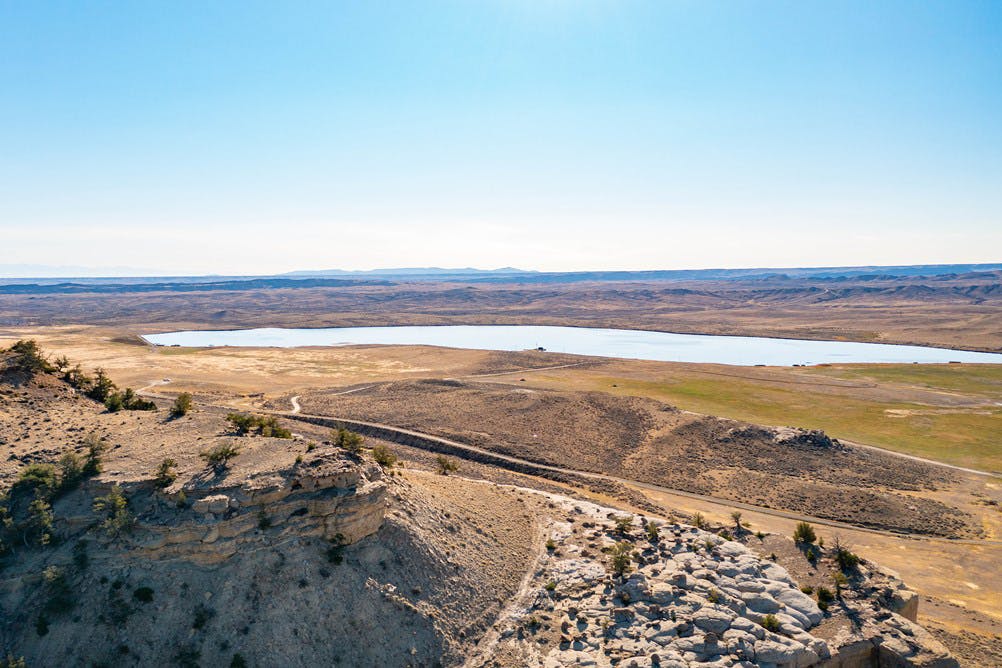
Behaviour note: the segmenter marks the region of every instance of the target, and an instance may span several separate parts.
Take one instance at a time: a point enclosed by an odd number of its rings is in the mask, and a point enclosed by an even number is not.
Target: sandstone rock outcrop
[[[319,537],[342,544],[351,544],[377,531],[383,523],[386,485],[377,466],[365,469],[344,460],[328,456],[313,458],[290,469],[225,487],[213,487],[201,496],[192,496],[202,490],[175,488],[167,497],[176,504],[182,492],[190,504],[190,509],[179,511],[161,504],[158,510],[140,518],[133,539],[134,555],[157,559],[180,558],[206,563],[227,559],[244,547],[290,537]]]
[[[660,535],[652,540],[636,528],[627,533],[615,528],[596,506],[589,513],[599,521],[582,523],[586,531],[574,524],[552,526],[551,545],[525,605],[508,620],[499,635],[501,647],[516,647],[533,659],[526,664],[554,668],[579,665],[678,668],[689,666],[774,666],[778,668],[861,668],[871,666],[924,666],[930,668],[953,668],[958,665],[946,649],[917,624],[888,608],[899,602],[898,611],[914,615],[915,601],[905,587],[886,573],[877,573],[878,585],[889,592],[887,608],[877,604],[852,607],[853,624],[831,626],[838,620],[823,612],[813,597],[800,590],[785,568],[757,555],[745,546],[694,527],[654,522]],[[609,571],[609,561],[601,552],[611,552],[615,544],[630,546],[632,572],[621,578]],[[854,601],[841,601],[839,605],[856,606]],[[817,635],[823,624],[828,630]],[[589,504],[574,503],[578,509]]]

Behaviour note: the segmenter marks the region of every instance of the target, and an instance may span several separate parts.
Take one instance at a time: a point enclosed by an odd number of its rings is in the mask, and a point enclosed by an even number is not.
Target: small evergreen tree
[[[84,476],[84,464],[80,457],[74,452],[66,452],[60,458],[58,462],[59,472],[59,488],[62,493],[71,490],[76,487]]]
[[[13,353],[13,362],[15,367],[24,372],[31,374],[49,372],[54,370],[53,366],[48,362],[47,358],[38,345],[36,341],[32,340],[19,340],[8,349],[8,352]]]
[[[633,523],[633,515],[617,516],[619,515],[613,517],[617,533],[624,535],[629,534]]]
[[[836,536],[834,551],[834,559],[843,572],[848,572],[857,568],[860,562],[860,558],[841,543],[840,539]]]
[[[335,445],[354,454],[360,453],[364,439],[362,435],[344,428],[339,428],[332,431],[332,439]]]
[[[267,437],[285,438],[286,439],[292,437],[291,431],[280,426],[276,418],[272,416],[266,417],[255,415],[232,413],[227,416],[227,420],[235,426],[238,434],[243,435],[254,433]]]
[[[200,457],[204,459],[214,470],[217,474],[225,471],[229,465],[229,461],[240,453],[240,447],[230,443],[221,443],[208,450],[200,453]]]
[[[448,475],[459,470],[459,465],[451,459],[443,455],[437,455],[436,459],[436,463],[439,474],[444,475]]]
[[[93,505],[94,511],[104,517],[101,526],[110,537],[117,538],[132,528],[134,519],[128,509],[128,501],[120,486],[116,485],[111,488],[106,496],[96,498]]]
[[[84,460],[83,471],[83,475],[87,477],[91,477],[101,472],[101,456],[107,448],[106,442],[95,433],[91,432],[85,439],[85,444],[87,451]]]
[[[115,384],[107,375],[103,369],[99,368],[95,370],[95,377],[91,386],[86,395],[98,402],[104,403],[111,394],[115,392],[117,388]]]
[[[104,401],[105,406],[109,412],[114,413],[120,411],[126,406],[122,395],[117,392],[113,392]]]
[[[373,458],[381,468],[390,468],[397,462],[397,458],[385,445],[379,444],[372,449]]]
[[[625,576],[631,569],[631,565],[633,548],[632,544],[627,541],[623,541],[615,544],[612,549],[611,554],[611,567],[614,573],[621,577]]]
[[[31,536],[39,545],[45,546],[51,542],[54,516],[50,502],[44,494],[36,490],[36,497],[28,506],[28,529]]]
[[[798,543],[813,544],[817,539],[816,533],[812,525],[808,522],[802,521],[797,524],[793,536],[794,540]]]
[[[182,417],[186,415],[192,410],[193,404],[193,398],[191,394],[186,392],[183,392],[175,398],[170,411],[170,416],[174,418]]]
[[[160,490],[170,486],[176,478],[178,473],[174,470],[178,463],[172,458],[164,458],[158,466],[157,473],[155,480],[155,484]]]
[[[79,364],[70,368],[63,372],[63,379],[74,388],[81,391],[87,392],[93,383],[93,379],[84,372]]]
[[[645,527],[645,532],[650,543],[657,543],[660,538],[660,532],[658,527],[655,523],[648,521]]]

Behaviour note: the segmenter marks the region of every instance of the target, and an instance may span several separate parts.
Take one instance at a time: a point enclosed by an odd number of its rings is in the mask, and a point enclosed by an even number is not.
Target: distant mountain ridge
[[[459,276],[470,275],[531,274],[540,273],[534,270],[524,270],[512,267],[506,267],[495,269],[481,269],[469,267],[461,268],[411,267],[409,268],[380,268],[368,270],[344,270],[340,269],[318,270],[301,270],[289,272],[279,275],[286,277],[356,276]]]
[[[28,294],[106,292],[152,292],[161,291],[184,292],[220,290],[244,290],[278,288],[339,287],[431,282],[478,284],[567,284],[593,282],[637,282],[766,281],[779,282],[803,280],[823,284],[921,278],[939,282],[956,278],[1002,281],[1002,263],[977,264],[915,265],[836,267],[708,269],[614,271],[544,272],[506,267],[495,269],[424,267],[362,270],[302,270],[275,275],[253,276],[155,276],[6,278],[2,276],[4,265],[0,265],[0,294]]]

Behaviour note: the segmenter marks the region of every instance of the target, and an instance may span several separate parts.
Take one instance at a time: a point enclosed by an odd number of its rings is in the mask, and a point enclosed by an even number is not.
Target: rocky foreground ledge
[[[691,526],[650,521],[656,532],[634,520],[628,526],[608,509],[572,501],[567,522],[554,522],[547,548],[522,600],[508,612],[486,650],[537,666],[608,666],[680,668],[687,666],[738,666],[851,668],[869,666],[919,666],[945,668],[959,665],[944,647],[914,622],[918,598],[894,577],[862,565],[852,585],[868,592],[866,597],[841,596],[821,609],[815,598],[800,590],[785,568],[759,556],[743,544]],[[631,571],[621,576],[609,571],[609,553],[629,549]],[[493,665],[485,656],[478,665]]]
[[[149,558],[182,558],[201,563],[211,563],[225,560],[243,549],[251,549],[256,545],[280,543],[284,538],[317,537],[346,546],[378,531],[384,519],[386,486],[381,469],[373,464],[362,466],[330,453],[310,457],[291,468],[251,477],[233,484],[207,487],[191,481],[156,495],[150,505],[150,512],[141,515],[130,542],[131,555]],[[157,496],[170,503],[157,503]]]

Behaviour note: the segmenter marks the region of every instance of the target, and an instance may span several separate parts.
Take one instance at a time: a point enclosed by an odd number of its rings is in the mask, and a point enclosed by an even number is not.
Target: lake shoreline
[[[592,328],[575,326],[523,325],[395,325],[387,326],[272,328],[188,330],[143,335],[142,339],[154,346],[264,348],[338,347],[354,345],[424,345],[463,349],[512,351],[544,349],[549,352],[588,356],[677,362],[729,364],[739,366],[787,366],[847,363],[973,363],[1002,364],[1002,354],[905,344],[712,334],[695,334],[633,329]]]

